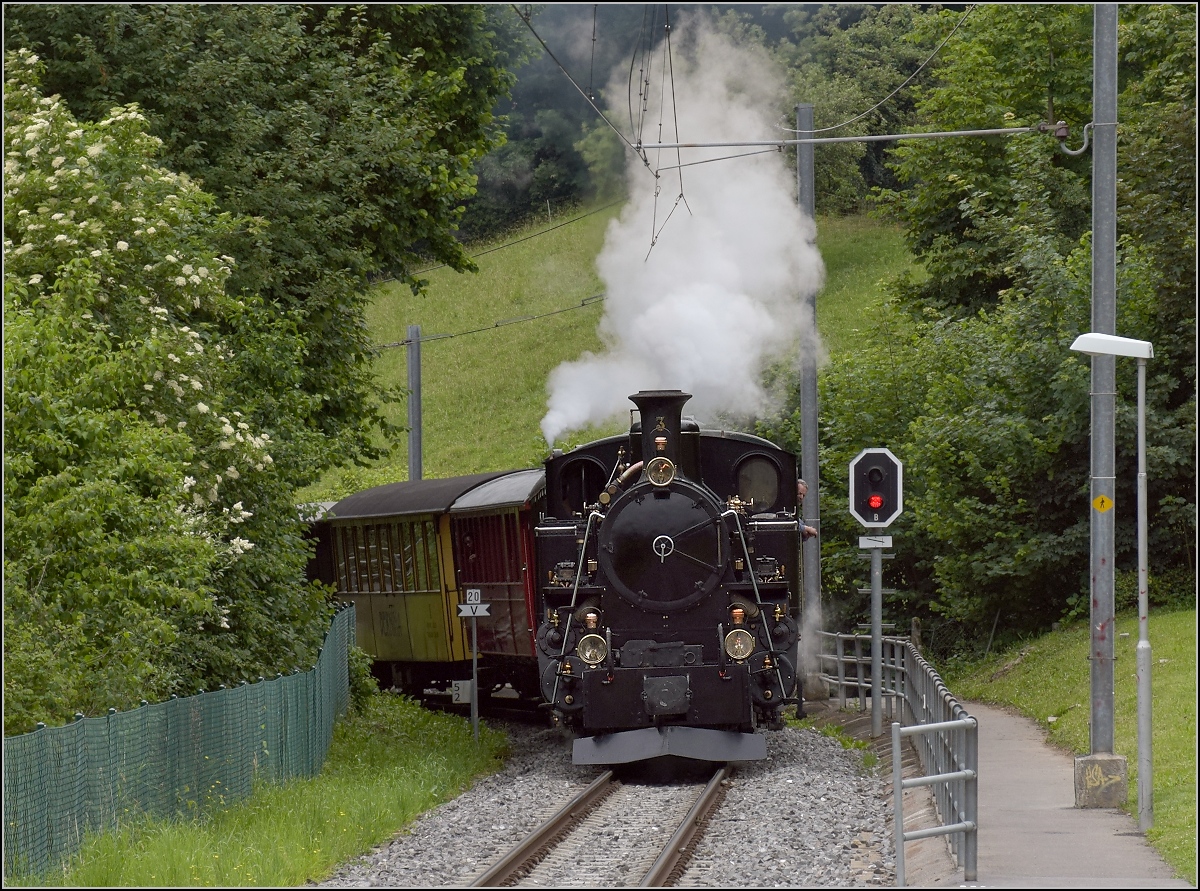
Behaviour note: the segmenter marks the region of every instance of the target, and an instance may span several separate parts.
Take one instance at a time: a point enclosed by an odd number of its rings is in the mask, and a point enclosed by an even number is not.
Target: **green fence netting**
[[[323,765],[332,737],[335,720],[349,705],[348,650],[354,643],[354,609],[351,604],[336,613],[314,670],[140,707],[132,711],[79,719],[63,727],[45,728],[3,740],[4,876],[36,876],[61,863],[78,849],[86,833],[117,827],[121,821],[138,815],[191,817],[248,797],[256,780],[278,781],[315,775]]]

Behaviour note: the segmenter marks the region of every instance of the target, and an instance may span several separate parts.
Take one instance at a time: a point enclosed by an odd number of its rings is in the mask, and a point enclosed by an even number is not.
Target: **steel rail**
[[[672,837],[640,883],[641,887],[664,887],[682,863],[689,846],[700,834],[706,818],[719,803],[724,794],[724,783],[733,771],[729,765],[725,765],[716,771]]]
[[[533,863],[540,852],[586,817],[599,803],[616,789],[619,783],[613,779],[613,771],[607,770],[483,874],[471,883],[470,887],[495,887],[503,885]]]

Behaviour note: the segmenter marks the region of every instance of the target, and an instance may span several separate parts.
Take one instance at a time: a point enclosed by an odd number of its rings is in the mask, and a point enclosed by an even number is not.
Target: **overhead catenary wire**
[[[597,38],[597,24],[598,4],[594,4],[593,9],[593,23],[591,43],[591,57],[589,67],[589,83],[587,96],[589,100],[594,100],[595,96],[593,87],[595,51]]]
[[[657,23],[657,11],[651,4],[644,8],[642,23],[630,60],[627,90],[627,105],[633,141],[621,133],[595,103],[591,88],[593,72],[596,31],[596,10],[593,11],[593,40],[592,53],[593,69],[589,72],[589,90],[583,90],[533,27],[531,11],[524,13],[513,4],[513,9],[549,57],[600,118],[639,158],[656,181],[654,197],[655,213],[651,223],[651,252],[663,229],[681,202],[691,214],[684,192],[682,175],[680,171],[680,192],[661,226],[657,225],[657,203],[661,190],[659,169],[652,168],[643,140],[644,127],[649,110],[650,81],[654,52],[653,32]],[[663,65],[662,99],[659,104],[659,138],[662,138],[662,117],[665,112],[666,82],[670,80],[672,107],[677,141],[679,137],[670,31],[669,9],[664,7],[664,26],[666,34],[666,60]],[[633,107],[633,71],[638,66],[638,111],[635,119]],[[677,150],[677,164],[665,169],[681,170],[684,165]]]
[[[513,5],[513,9],[559,69],[599,116],[640,158],[657,181],[663,171],[680,170],[680,193],[662,225],[652,232],[650,251],[681,201],[690,212],[683,189],[682,167],[752,156],[792,145],[819,143],[856,142],[956,136],[1007,135],[1046,129],[1045,125],[1026,127],[920,133],[730,142],[645,144],[641,140],[649,88],[649,69],[652,56],[652,41],[643,41],[645,33],[645,13],[637,47],[631,58],[630,71],[630,121],[636,132],[636,145],[623,135],[595,105],[590,71],[588,91],[582,89],[533,28],[530,18]],[[586,306],[605,297],[599,293],[577,305],[537,315],[499,321],[490,325],[455,333],[423,336],[421,341],[451,338],[490,330],[518,322],[533,321]],[[811,132],[827,132],[847,125],[874,111],[902,89],[927,66],[964,22],[973,8],[972,4],[934,51],[903,84],[870,109],[843,123]],[[682,148],[721,147],[752,147],[765,146],[761,150],[683,163],[681,153]],[[670,35],[669,13],[665,20],[667,62],[663,71],[664,84],[659,127],[661,134],[666,80],[670,79],[672,105],[677,141],[679,128],[675,97]],[[620,201],[610,203],[573,219],[510,242],[472,254],[472,258],[515,245],[611,207]],[[647,150],[676,149],[677,165],[650,168]],[[639,120],[635,123],[632,108],[632,74],[640,52],[643,66],[639,69]],[[407,345],[411,341],[405,340],[377,346],[382,349]],[[418,275],[441,268],[447,264],[440,264],[413,273]],[[593,65],[596,34],[595,7],[593,19]],[[656,183],[656,204],[660,186]],[[800,132],[789,128],[782,128],[789,132]]]
[[[506,243],[482,250],[468,255],[472,259],[481,256],[522,243],[573,223],[622,203],[625,199],[619,199],[562,222]],[[413,275],[419,275],[445,267],[449,264],[439,264],[414,271]],[[380,284],[395,281],[394,278],[380,280]]]
[[[676,153],[677,164],[667,168],[656,166],[653,171],[657,179],[665,168],[678,170],[679,182],[679,193],[670,211],[660,227],[655,228],[657,216],[657,204],[661,189],[656,183],[651,241],[645,260],[649,256],[657,242],[659,236],[681,203],[691,215],[691,209],[687,202],[683,184],[682,168],[684,165],[678,147]],[[679,140],[679,130],[678,113],[675,91],[669,11],[665,15],[666,53],[667,61],[663,68],[663,85],[660,92],[660,119],[659,124],[660,140],[663,126],[663,112],[666,100],[666,83],[669,76],[671,91],[671,101],[675,138]]]
[[[966,10],[955,25],[938,46],[904,82],[884,98],[868,109],[852,118],[835,125],[810,131],[815,133],[826,132],[842,128],[872,113],[891,99],[919,75],[939,53],[949,40],[957,31],[977,5],[972,3]],[[781,127],[786,132],[800,132],[792,128]]]
[[[665,15],[666,21],[665,25],[666,29],[667,61],[670,75],[672,113],[676,139],[678,140],[679,134],[678,108],[675,91],[673,60],[673,53],[671,41],[671,27],[668,10]],[[680,189],[680,196],[686,205],[684,194],[682,171],[679,175]],[[677,166],[682,167],[682,158],[680,152],[676,149],[676,156]]]
[[[963,136],[986,136],[1009,135],[1032,132],[1047,132],[1050,128],[1044,122],[1036,125],[1005,128],[867,135],[839,137],[821,137],[766,140],[753,140],[722,142],[672,143],[655,144],[643,146],[648,149],[687,148],[724,148],[765,146],[770,147],[781,147],[790,145],[885,141],[905,139],[933,138]]]
[[[628,94],[630,125],[634,132],[633,142],[620,132],[596,105],[590,89],[585,92],[573,78],[533,27],[530,14],[523,14],[514,4],[513,9],[554,63],[596,113],[640,159],[649,172],[658,180],[662,172],[702,163],[752,156],[762,152],[749,152],[701,161],[684,163],[679,155],[679,149],[706,147],[746,147],[769,146],[781,149],[785,146],[815,143],[857,142],[953,136],[1004,135],[1034,131],[1045,127],[1000,128],[989,130],[952,131],[843,137],[812,137],[800,139],[714,143],[687,143],[683,142],[648,144],[641,141],[649,87],[649,69],[652,56],[652,41],[645,39],[647,10],[643,14],[643,23],[630,63]],[[971,4],[938,46],[908,79],[886,97],[855,117],[836,125],[811,131],[815,133],[839,129],[871,113],[888,101],[925,69],[962,25],[977,4]],[[666,167],[651,167],[648,150],[677,149],[677,164]],[[633,111],[633,73],[640,54],[642,63],[639,73],[639,113],[636,120]],[[664,75],[670,76],[674,104],[673,66],[671,62],[669,13],[666,19],[668,63]],[[664,227],[681,200],[686,204],[680,177],[681,191],[671,212],[663,222]],[[662,228],[652,231],[651,251]],[[660,186],[656,181],[655,199],[657,203]],[[676,137],[678,141],[678,119],[675,111]],[[594,9],[593,38],[594,44],[596,23]],[[800,132],[790,128],[781,128],[788,132]]]
[[[634,53],[631,57],[629,83],[627,90],[627,101],[630,105],[630,118],[635,140],[634,149],[641,145],[648,108],[650,67],[653,59],[653,40],[652,36],[657,17],[657,9],[655,5],[647,5],[643,11],[643,20]],[[641,60],[638,75],[638,97],[639,103],[637,121],[633,121],[632,102],[632,77],[633,67],[640,56]],[[648,167],[649,162],[643,150],[639,154]],[[647,27],[646,16],[652,13],[653,17]]]
[[[687,162],[682,162],[676,165],[658,168],[659,172],[663,172],[697,165],[737,159],[770,152],[780,152],[782,149],[782,145],[778,145],[751,152],[746,152],[734,155],[727,155],[719,157]]]
[[[453,338],[492,330],[514,324],[535,321],[552,316],[584,308],[607,298],[603,292],[584,299],[577,304],[538,314],[500,320],[488,325],[453,333],[422,335],[419,339],[420,343]],[[414,343],[412,338],[405,339],[384,344],[377,344],[375,348],[380,350],[401,347],[406,347]]]
[[[579,85],[549,48],[545,42],[533,27],[530,20],[531,16],[523,14],[514,4],[511,7],[554,63],[606,125],[632,150],[641,157],[644,163],[649,166],[643,154],[604,114],[595,103],[593,97]]]

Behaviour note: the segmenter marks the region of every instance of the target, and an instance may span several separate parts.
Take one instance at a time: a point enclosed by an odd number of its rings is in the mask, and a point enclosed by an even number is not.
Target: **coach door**
[[[532,630],[527,603],[526,575],[533,568],[526,558],[530,548],[524,538],[529,536],[528,524],[523,524],[517,508],[498,513],[455,516],[452,522],[460,593],[470,588],[480,588],[482,602],[489,604],[489,617],[478,620],[479,653],[533,657]]]

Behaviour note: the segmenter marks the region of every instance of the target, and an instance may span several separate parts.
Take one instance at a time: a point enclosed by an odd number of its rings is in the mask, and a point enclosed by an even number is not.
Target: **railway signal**
[[[887,448],[866,448],[849,464],[850,476],[849,509],[851,514],[866,528],[882,528],[890,525],[902,511],[902,463]]]

